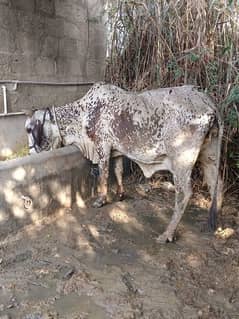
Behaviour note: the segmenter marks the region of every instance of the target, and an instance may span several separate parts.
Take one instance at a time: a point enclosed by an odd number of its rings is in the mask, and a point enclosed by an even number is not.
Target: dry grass
[[[14,159],[23,157],[29,155],[29,149],[27,145],[25,146],[22,147],[22,148],[8,156],[0,158],[0,161],[5,161]]]

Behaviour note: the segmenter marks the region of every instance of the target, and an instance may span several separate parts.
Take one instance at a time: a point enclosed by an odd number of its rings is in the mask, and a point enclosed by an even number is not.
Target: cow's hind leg
[[[210,194],[212,201],[210,211],[209,210],[208,227],[209,231],[214,231],[217,226],[217,216],[221,209],[223,197],[223,184],[220,173],[218,174],[217,169],[216,161],[217,151],[217,140],[215,137],[211,137],[211,139],[204,144],[201,152],[199,158],[200,163],[203,170],[204,180],[208,186]],[[214,198],[215,186],[217,182],[217,187],[216,198]],[[217,173],[218,175],[218,181],[217,180]]]
[[[191,174],[192,170],[190,169],[191,170],[177,172],[177,174],[174,174],[175,194],[175,206],[172,218],[165,232],[157,238],[158,243],[172,242],[174,238],[174,234],[177,227],[182,217],[192,193],[191,182]]]
[[[119,200],[123,200],[124,196],[123,178],[123,157],[121,156],[114,158],[114,170],[117,182],[117,194],[119,198]]]

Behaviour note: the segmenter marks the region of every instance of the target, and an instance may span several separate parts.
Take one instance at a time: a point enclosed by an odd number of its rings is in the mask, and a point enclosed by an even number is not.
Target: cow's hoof
[[[118,193],[117,196],[118,201],[123,201],[125,198],[125,193]]]
[[[174,238],[171,234],[169,237],[169,234],[165,232],[166,233],[162,233],[164,234],[158,236],[156,240],[158,242],[156,243],[163,244],[164,244],[168,242],[173,242],[174,240]]]
[[[105,205],[105,201],[101,198],[97,198],[92,205],[94,208],[100,208]]]

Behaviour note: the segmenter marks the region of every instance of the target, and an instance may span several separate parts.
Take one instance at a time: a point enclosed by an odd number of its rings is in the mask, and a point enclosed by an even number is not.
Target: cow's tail
[[[216,112],[219,130],[218,128],[218,143],[217,147],[216,164],[216,178],[211,207],[210,207],[208,223],[209,230],[213,231],[216,230],[217,226],[218,213],[220,212],[221,206],[221,202],[220,204],[218,203],[219,199],[218,193],[222,191],[222,187],[220,175],[220,167],[221,153],[222,143],[224,128],[224,123],[220,114],[219,110],[216,111]]]

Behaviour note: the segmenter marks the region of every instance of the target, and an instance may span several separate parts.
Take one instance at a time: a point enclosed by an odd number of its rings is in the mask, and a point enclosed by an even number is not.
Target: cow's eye
[[[26,131],[29,135],[32,131],[33,130],[29,127],[28,128],[27,126]]]

